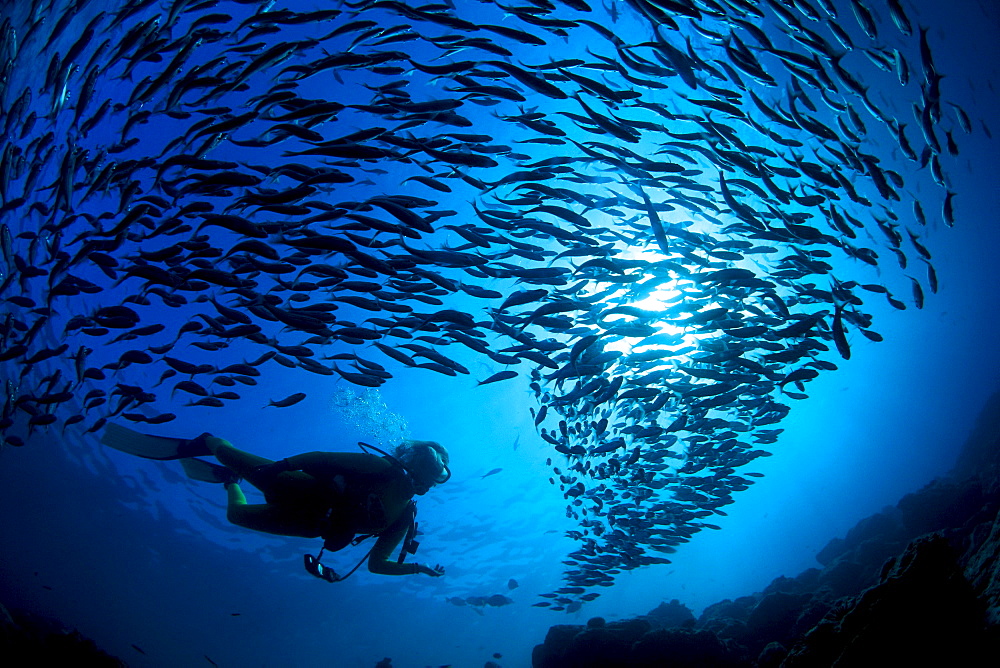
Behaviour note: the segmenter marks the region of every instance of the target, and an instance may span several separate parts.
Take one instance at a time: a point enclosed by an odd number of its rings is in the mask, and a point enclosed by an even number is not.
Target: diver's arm
[[[378,539],[370,554],[368,561],[368,567],[369,571],[376,574],[391,575],[407,575],[419,573],[419,566],[415,563],[399,563],[391,559],[392,553],[405,536],[408,528],[407,524],[398,522],[397,526],[381,535]]]
[[[393,526],[379,537],[369,556],[368,563],[369,571],[376,574],[391,575],[408,575],[421,573],[437,577],[444,574],[444,569],[439,565],[432,568],[423,564],[413,563],[399,563],[391,558],[392,554],[396,547],[404,538],[409,528],[410,515],[405,514]]]

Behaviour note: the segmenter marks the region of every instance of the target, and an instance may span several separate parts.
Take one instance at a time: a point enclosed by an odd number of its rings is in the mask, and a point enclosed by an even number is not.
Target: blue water
[[[895,311],[878,295],[864,295],[882,343],[851,334],[851,357],[806,385],[807,399],[795,400],[769,456],[744,468],[765,475],[710,521],[721,529],[700,531],[664,564],[621,573],[600,597],[568,615],[533,606],[562,584],[566,555],[580,546],[565,533],[579,528],[560,492],[549,483],[548,457],[560,458],[536,432],[529,408],[537,408],[524,363],[516,379],[477,386],[503,366],[453,345],[446,351],[471,372],[453,378],[422,369],[391,367],[394,378],[373,393],[339,379],[267,364],[259,385],[232,387],[242,398],[221,408],[183,406],[192,396],[167,397],[173,378],[162,385],[154,413],[175,412],[178,419],[147,431],[183,437],[209,430],[254,453],[276,458],[311,450],[354,450],[358,440],[390,445],[401,429],[414,438],[440,440],[451,452],[453,479],[419,500],[421,544],[416,561],[446,566],[445,578],[374,576],[362,569],[345,582],[327,585],[302,570],[302,554],[317,550],[320,542],[256,534],[226,523],[222,488],[185,479],[178,465],[144,461],[104,448],[77,426],[36,429],[26,446],[0,449],[0,604],[44,615],[76,628],[131,665],[372,666],[386,656],[397,666],[530,665],[530,651],[552,624],[641,615],[665,600],[678,599],[698,614],[706,605],[761,589],[773,578],[816,566],[815,553],[858,521],[949,470],[983,401],[1000,385],[997,308],[1000,304],[998,144],[985,130],[999,131],[997,77],[1000,12],[987,2],[905,3],[913,24],[927,26],[944,99],[963,107],[974,122],[971,136],[955,131],[961,153],[944,161],[950,189],[956,193],[954,228],[940,221],[941,190],[925,174],[909,183],[897,213],[908,218],[911,197],[924,202],[930,223],[921,238],[932,254],[941,289],[916,310],[909,298],[909,279],[923,266],[912,252],[910,271],[901,273],[887,251],[877,274],[840,256],[831,261],[840,280],[882,281],[911,305]],[[103,294],[63,298],[44,341],[94,347],[93,360],[112,361],[128,347],[142,349],[144,340],[114,349],[80,333],[61,335],[66,319],[128,292],[105,281]],[[911,99],[869,67],[874,97],[917,131],[909,106]],[[522,47],[515,55],[527,64],[585,54],[585,44],[550,38],[552,47]],[[475,110],[478,127],[439,130],[490,133],[498,145],[534,134],[490,119],[491,106]],[[193,361],[253,359],[264,351],[240,340],[219,354],[178,347],[170,354]],[[131,131],[147,146],[163,146],[187,126],[158,116]],[[107,97],[125,101],[142,78],[160,71],[143,63],[130,79],[104,82],[90,109]],[[142,310],[142,324],[161,323],[176,331],[192,312],[158,306]],[[92,0],[54,48],[65,52],[102,5]],[[120,382],[153,387],[164,365],[123,369]],[[632,43],[649,37],[622,2],[618,29]],[[37,87],[43,69],[22,58],[9,81]],[[81,144],[114,144],[121,120],[99,124]],[[377,172],[371,185],[344,186],[337,200],[362,199],[382,192]],[[365,552],[358,547],[325,558],[337,571],[349,570]],[[503,594],[515,602],[501,607],[454,604],[455,599]],[[906,166],[893,142],[882,138],[874,151],[890,166]],[[447,303],[482,320],[486,301],[463,296]],[[40,216],[3,216],[15,233],[39,229]],[[648,93],[649,99],[678,105],[683,83]],[[345,91],[330,75],[309,92],[317,97]],[[429,60],[438,52],[404,41],[390,46]],[[263,406],[300,390],[307,399],[287,409]],[[846,1],[840,21],[858,39],[862,35]],[[334,137],[358,130],[361,120],[346,114]],[[553,101],[529,92],[525,108],[549,109]],[[288,0],[274,6],[314,11],[321,3]],[[55,360],[33,379],[59,368],[71,379],[72,362]],[[496,10],[458,1],[467,18]],[[459,194],[439,206],[471,213]],[[482,279],[478,284],[509,294],[511,283]],[[32,108],[44,114],[51,97],[35,92]],[[23,4],[2,3],[4,16],[22,17]],[[278,159],[282,145],[254,154],[256,160]],[[357,395],[351,411],[336,406],[347,390]],[[438,199],[439,194],[412,186],[402,192]],[[4,361],[4,375],[16,379],[22,367]],[[877,6],[883,32],[892,29],[886,9]],[[57,146],[70,136],[64,125],[55,124]],[[213,11],[246,12],[235,4],[223,3]],[[224,160],[232,149],[222,146],[209,157]],[[42,187],[57,178],[50,170],[37,181]],[[63,238],[87,228],[82,218]],[[504,176],[506,166],[488,172],[492,180]],[[146,9],[127,25],[153,15]],[[883,238],[861,239],[876,247]]]

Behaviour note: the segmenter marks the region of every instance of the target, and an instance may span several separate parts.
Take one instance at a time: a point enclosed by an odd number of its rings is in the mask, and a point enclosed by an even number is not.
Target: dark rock
[[[983,491],[978,484],[961,484],[950,481],[937,480],[931,483],[918,492],[906,495],[900,500],[898,505],[902,514],[902,521],[911,537],[948,528],[961,526],[984,505]]]
[[[652,629],[652,625],[644,619],[638,618],[626,620],[609,623],[606,627],[630,643],[634,642]]]
[[[773,580],[763,591],[764,595],[771,593],[779,592],[784,593],[801,593],[798,584],[795,579],[784,576],[779,576]]]
[[[660,629],[646,634],[633,646],[630,665],[639,668],[661,668],[665,666],[672,668],[728,668],[739,665],[739,660],[720,639],[708,631],[694,631],[682,629]]]
[[[720,639],[727,640],[732,640],[742,644],[751,637],[746,622],[734,619],[724,618],[722,619],[713,619],[703,626],[701,630],[706,630],[716,634]]]
[[[613,622],[597,627],[567,626],[563,625],[550,627],[544,644],[535,646],[532,655],[532,665],[538,668],[599,668],[622,665],[628,665],[627,658],[630,654],[633,644],[651,629],[651,624],[642,618]]]
[[[839,635],[837,623],[832,621],[824,621],[811,629],[792,649],[781,664],[781,668],[817,668],[821,666],[833,666],[840,649],[840,644],[846,640]]]
[[[821,565],[826,566],[830,564],[833,560],[845,553],[848,549],[847,541],[842,538],[837,537],[832,539],[816,555],[816,559]]]
[[[869,569],[855,562],[846,560],[839,560],[824,570],[819,579],[820,585],[828,589],[835,598],[855,594],[862,590],[864,582],[872,583],[877,570]]]
[[[706,607],[699,619],[699,624],[704,624],[710,619],[737,619],[745,621],[750,611],[760,598],[758,597],[748,596],[738,598],[734,601],[729,599],[724,600]]]
[[[906,542],[889,537],[874,537],[861,543],[852,553],[853,560],[865,566],[870,572],[875,573],[886,560],[899,554],[906,546]]]
[[[18,666],[22,665],[83,666],[90,668],[124,668],[127,664],[99,649],[93,641],[74,630],[65,629],[53,621],[26,615],[9,612],[0,604],[0,655],[5,665]]]
[[[820,569],[810,568],[799,574],[795,579],[798,584],[798,591],[803,592],[811,592],[816,590],[819,585],[819,578],[821,573]]]
[[[977,532],[986,533],[985,537],[971,548],[965,559],[966,564],[964,573],[976,592],[982,599],[987,608],[986,615],[988,623],[992,625],[1000,625],[1000,515],[989,525],[989,532],[981,531],[977,528]]]
[[[983,606],[962,574],[954,552],[944,537],[934,535],[916,540],[895,563],[883,581],[863,593],[856,604],[838,623],[824,622],[815,627],[789,655],[782,667],[841,665],[983,665],[978,658],[985,649],[986,637],[983,620]]]
[[[889,506],[878,513],[861,520],[849,530],[845,538],[847,549],[852,550],[864,542],[874,538],[885,539],[889,536],[893,536],[902,529],[902,520],[901,513],[894,507]]]
[[[667,603],[662,603],[645,615],[646,619],[650,621],[654,628],[669,628],[682,626],[686,624],[694,623],[695,619],[692,612],[687,606],[680,603],[676,598]]]
[[[0,647],[5,647],[14,642],[15,639],[19,632],[19,628],[6,608],[0,603]]]
[[[559,665],[568,668],[600,668],[604,666],[626,665],[621,661],[631,653],[632,642],[624,636],[615,632],[607,627],[587,629],[578,634],[570,646],[562,656]]]
[[[549,628],[543,643],[534,647],[532,654],[532,665],[537,668],[555,667],[561,665],[559,661],[570,646],[574,638],[585,628],[577,625],[555,625]]]
[[[751,648],[755,654],[772,639],[784,643],[794,639],[791,635],[792,629],[804,606],[812,597],[808,594],[791,594],[780,592],[774,592],[764,596],[750,613],[747,622],[747,628],[753,639],[752,644],[758,646]]]
[[[601,617],[594,617],[587,621],[586,627],[591,628],[600,628],[606,626],[606,620]]]
[[[757,659],[756,664],[757,668],[778,668],[789,652],[784,646],[777,642],[770,642],[761,652]]]
[[[833,603],[822,596],[813,596],[802,609],[790,632],[790,637],[795,638],[801,637],[828,615],[833,608]]]
[[[994,469],[1000,464],[1000,448],[996,447],[1000,439],[1000,391],[988,399],[962,449],[953,472],[954,477],[964,478],[978,474]]]

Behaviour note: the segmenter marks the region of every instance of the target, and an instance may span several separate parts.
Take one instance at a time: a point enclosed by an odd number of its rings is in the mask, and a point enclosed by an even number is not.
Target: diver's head
[[[394,455],[410,475],[417,494],[425,494],[433,485],[445,482],[450,478],[452,472],[448,469],[449,457],[448,452],[439,443],[431,441],[405,440],[396,449]]]

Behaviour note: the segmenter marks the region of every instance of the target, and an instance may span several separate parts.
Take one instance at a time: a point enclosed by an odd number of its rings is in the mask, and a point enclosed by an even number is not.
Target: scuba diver
[[[237,526],[272,534],[325,540],[318,556],[303,555],[307,572],[333,583],[351,575],[367,559],[369,572],[387,575],[425,574],[436,577],[444,575],[444,567],[402,562],[407,554],[417,551],[414,495],[422,495],[450,478],[449,456],[444,447],[433,441],[405,440],[390,455],[370,445],[358,444],[384,454],[332,452],[310,452],[275,461],[241,451],[227,441],[207,433],[191,440],[146,435],[113,423],[107,425],[100,442],[129,454],[157,460],[179,460],[191,479],[224,484],[228,496],[227,519]],[[340,576],[320,563],[324,550],[337,551],[373,536],[378,538],[369,552],[347,575]],[[264,493],[266,504],[248,504],[238,482],[243,479]],[[214,456],[223,466],[203,460],[199,456]],[[398,544],[404,543],[396,560],[390,558]]]

